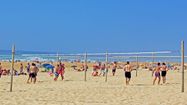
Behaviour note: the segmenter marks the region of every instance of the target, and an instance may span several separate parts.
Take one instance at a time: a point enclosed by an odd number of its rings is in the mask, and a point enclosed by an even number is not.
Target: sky
[[[148,0],[0,0],[0,49],[6,50],[11,49],[12,44],[15,44],[17,50],[35,51],[46,51],[71,53],[86,52],[105,52],[106,50],[110,52],[128,52],[151,51],[166,51],[164,50],[180,51],[180,44],[181,40],[187,41],[187,0],[154,0],[156,1]],[[185,47],[186,49],[187,43]]]

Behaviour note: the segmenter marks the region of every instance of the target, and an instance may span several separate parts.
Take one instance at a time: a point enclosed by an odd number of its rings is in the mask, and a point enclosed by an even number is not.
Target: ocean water
[[[58,61],[58,59],[61,61],[65,61],[69,62],[76,61],[84,61],[85,56],[80,54],[59,54],[59,57],[58,55],[54,53],[40,52],[17,51],[15,55],[15,60],[22,61]],[[181,61],[180,54],[155,54],[154,56],[150,54],[146,54],[136,55],[132,54],[124,55],[120,55],[114,54],[116,55],[109,55],[108,57],[108,61],[111,62],[117,61],[118,62],[125,62],[127,61],[136,62],[138,58],[139,63],[140,62],[176,62],[180,63]],[[104,55],[88,55],[87,57],[87,61],[92,62],[105,62],[106,60],[106,56]],[[11,51],[0,51],[0,61],[11,61],[12,58]],[[185,63],[187,60],[187,58],[185,58]],[[171,57],[172,56],[174,57]]]

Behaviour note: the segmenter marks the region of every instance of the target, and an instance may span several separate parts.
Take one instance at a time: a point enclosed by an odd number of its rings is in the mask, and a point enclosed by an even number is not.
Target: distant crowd
[[[20,63],[20,68],[19,73],[17,70],[13,70],[13,75],[28,75],[28,78],[27,83],[36,83],[37,79],[37,75],[39,71],[38,65],[37,67],[35,63],[28,63],[26,67],[25,66],[26,72],[24,72],[24,67],[22,63]],[[93,65],[92,74],[90,75],[95,76],[106,76],[107,72],[108,73],[109,68],[110,70],[111,68],[112,74],[114,77],[119,66],[117,62],[113,62],[113,63],[109,65],[110,64],[102,63],[94,63]],[[154,77],[153,82],[153,86],[155,83],[157,79],[159,85],[162,78],[163,83],[166,83],[166,75],[168,71],[169,70],[167,65],[164,63],[157,63],[156,67],[153,68],[152,73]],[[62,81],[63,79],[64,81],[65,68],[65,64],[64,64],[60,62],[56,64],[58,65],[53,66],[55,67],[54,68],[50,74],[53,75],[54,75],[54,81],[57,81],[60,75]],[[131,75],[132,70],[133,72],[133,67],[128,60],[125,65],[122,67],[124,71],[124,76],[126,80],[126,85],[129,85],[130,81],[132,76]],[[0,79],[2,75],[10,75],[12,71],[4,69],[3,68],[0,62]],[[73,69],[77,71],[84,71],[88,69],[88,65],[85,65],[83,62],[81,66],[78,70],[76,65],[72,66]]]

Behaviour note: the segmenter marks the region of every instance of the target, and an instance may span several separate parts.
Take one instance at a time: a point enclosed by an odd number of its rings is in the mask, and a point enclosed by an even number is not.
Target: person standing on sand
[[[29,63],[28,62],[27,68],[27,72],[29,77],[28,78],[27,83],[29,83],[30,79],[32,83],[31,71],[30,68],[31,68]]]
[[[160,78],[161,80],[160,76],[160,72],[161,68],[160,63],[158,63],[156,68],[154,69],[153,74],[155,74],[155,77],[153,81],[153,84],[154,86],[157,79],[158,77],[158,86],[160,83]]]
[[[2,67],[0,62],[0,79],[1,77],[1,76],[3,72]]]
[[[65,67],[65,65],[60,62],[59,67],[59,76],[60,74],[63,81],[64,79]]]
[[[129,61],[127,61],[127,63],[124,68],[126,81],[126,85],[130,85],[129,84],[131,78],[131,74],[132,68]]]
[[[55,68],[54,76],[55,75],[54,81],[58,81],[57,80],[59,76],[59,73],[60,67],[58,63]]]
[[[114,77],[116,72],[117,66],[117,62],[114,62],[112,66],[112,74]]]
[[[166,82],[166,76],[168,69],[165,63],[162,63],[161,70],[161,74],[163,82],[164,85]]]
[[[23,70],[24,68],[22,62],[20,65],[20,71],[19,75],[20,75],[24,74]]]
[[[30,72],[30,63],[28,63],[26,67],[28,75]]]
[[[35,84],[37,79],[37,74],[39,70],[35,63],[32,63],[32,64],[29,76],[27,83],[29,83],[30,78],[32,83],[32,79],[34,79],[33,83]]]

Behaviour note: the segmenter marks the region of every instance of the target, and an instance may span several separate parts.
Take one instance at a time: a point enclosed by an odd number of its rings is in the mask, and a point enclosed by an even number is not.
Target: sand
[[[76,72],[70,69],[67,69],[65,75],[65,80],[61,81],[60,79],[56,82],[53,81],[53,77],[51,77],[46,73],[38,73],[38,82],[35,84],[26,84],[27,76],[14,76],[13,93],[9,92],[10,84],[10,76],[3,76],[0,80],[0,105],[126,105],[124,104],[133,105],[187,105],[187,84],[185,84],[185,92],[181,94],[181,73],[177,71],[171,71],[168,73],[167,84],[163,85],[157,85],[153,86],[152,81],[153,77],[151,76],[151,72],[146,70],[138,70],[138,77],[135,76],[135,71],[132,72],[132,80],[130,86],[125,86],[124,75],[123,70],[118,69],[116,76],[112,76],[110,70],[107,84],[104,77],[91,77],[91,69],[88,69],[87,82],[84,81],[84,72]],[[187,81],[187,72],[185,72],[185,81]]]

